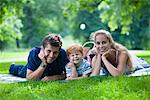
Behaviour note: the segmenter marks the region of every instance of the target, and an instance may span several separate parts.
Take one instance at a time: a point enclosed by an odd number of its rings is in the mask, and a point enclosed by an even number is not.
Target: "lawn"
[[[150,100],[150,76],[133,77],[121,76],[119,77],[94,77],[71,81],[50,81],[46,82],[36,81],[31,81],[19,83],[14,83],[8,84],[4,83],[0,83],[0,99],[3,100],[21,100],[33,99],[42,100],[69,100],[121,100],[119,99],[128,100]],[[13,62],[2,62],[4,63],[0,63],[0,73],[8,73],[9,65]],[[143,58],[150,63],[150,55],[146,56],[145,54],[139,54],[138,56]],[[26,62],[16,62],[16,64],[26,64]]]
[[[29,54],[29,50],[16,50],[18,51],[14,50],[16,51],[0,51],[0,60],[7,60],[14,59],[19,58],[17,59],[22,58],[27,58],[28,54]]]
[[[150,85],[149,87],[150,80],[150,76],[134,77],[127,77],[121,76],[123,77],[100,77],[88,78],[80,80],[70,81],[51,81],[47,82],[33,81],[21,83],[5,84],[0,83],[0,98],[3,100],[21,100],[28,100],[32,99],[41,100],[149,100],[150,98]]]

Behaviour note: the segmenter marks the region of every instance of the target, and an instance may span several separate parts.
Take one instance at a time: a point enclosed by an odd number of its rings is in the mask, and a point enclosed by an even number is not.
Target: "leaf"
[[[108,26],[109,26],[111,31],[116,31],[114,30],[118,28],[118,27],[117,23],[114,21],[112,20],[108,22]]]

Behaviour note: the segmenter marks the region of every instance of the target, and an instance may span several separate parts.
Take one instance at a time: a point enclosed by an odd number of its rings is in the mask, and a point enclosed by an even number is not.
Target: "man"
[[[69,62],[67,58],[67,56],[65,50],[60,47],[62,46],[61,37],[58,35],[54,34],[50,34],[44,38],[42,44],[42,48],[37,48],[39,47],[32,48],[29,54],[28,58],[28,62],[26,66],[24,67],[21,66],[17,67],[17,65],[11,65],[10,70],[10,74],[11,74],[22,77],[26,77],[26,79],[31,80],[44,80],[42,81],[51,80],[61,80],[66,78],[66,76],[65,65]]]

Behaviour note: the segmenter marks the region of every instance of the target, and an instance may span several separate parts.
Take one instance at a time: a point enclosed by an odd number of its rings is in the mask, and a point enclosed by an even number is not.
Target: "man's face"
[[[59,53],[60,47],[51,46],[49,43],[44,49],[44,52],[47,63],[51,63],[58,57]]]

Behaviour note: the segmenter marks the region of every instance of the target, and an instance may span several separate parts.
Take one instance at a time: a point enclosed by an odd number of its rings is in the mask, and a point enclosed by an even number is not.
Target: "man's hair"
[[[47,47],[48,44],[52,45],[50,46],[61,47],[62,45],[61,36],[57,34],[51,33],[50,33],[46,36],[45,37],[42,42],[42,44],[43,48]]]
[[[66,51],[67,55],[69,56],[71,53],[76,52],[81,52],[79,53],[83,54],[83,47],[80,45],[75,44],[75,45],[70,46]]]

